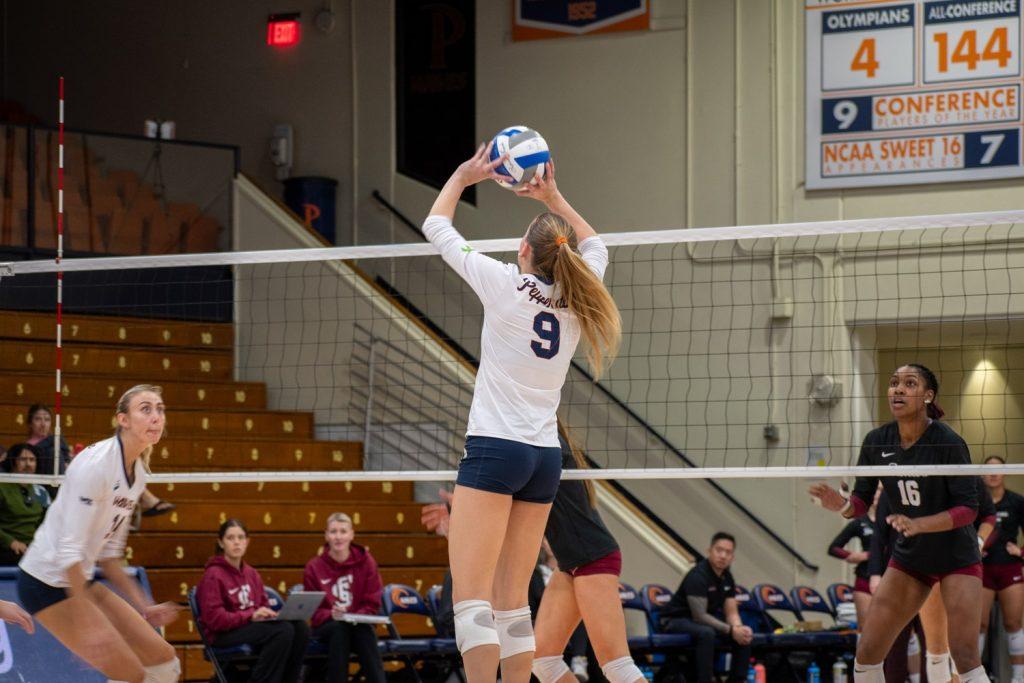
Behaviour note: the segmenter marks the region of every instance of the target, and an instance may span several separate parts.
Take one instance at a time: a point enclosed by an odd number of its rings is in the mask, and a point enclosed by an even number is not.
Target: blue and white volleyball
[[[502,186],[511,190],[516,190],[544,176],[546,162],[550,160],[550,154],[547,143],[539,133],[524,126],[510,126],[494,136],[490,156],[492,161],[506,154],[508,158],[496,168],[497,172],[507,179],[496,181]]]

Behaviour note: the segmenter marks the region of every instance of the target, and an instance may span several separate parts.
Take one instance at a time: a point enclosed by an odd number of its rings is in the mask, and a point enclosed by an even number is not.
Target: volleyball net
[[[976,463],[989,454],[1007,457],[1006,473],[1024,473],[1016,455],[1024,441],[1024,211],[778,225],[605,233],[611,257],[605,280],[624,318],[621,352],[603,377],[595,381],[580,348],[565,383],[560,414],[586,452],[594,469],[568,476],[602,478],[815,477],[849,475],[866,432],[889,419],[885,387],[894,368],[912,361],[932,368],[941,382],[939,397],[950,425],[967,440]],[[462,454],[484,313],[477,298],[428,243],[384,246],[64,260],[64,307],[71,317],[119,320],[123,336],[86,338],[64,325],[63,381],[106,395],[108,410],[69,399],[64,432],[70,444],[109,437],[113,405],[122,388],[136,381],[167,385],[169,442],[154,463],[160,481],[256,480],[451,479]],[[269,468],[242,470],[212,455],[203,468],[176,469],[174,447],[202,452],[205,443],[262,439],[286,447],[310,441],[362,443],[360,470]],[[52,313],[56,264],[33,261],[0,264],[0,309]],[[55,362],[52,342],[18,338],[15,328],[4,338],[3,369],[11,381]],[[179,320],[214,326],[191,341],[135,334],[155,320]],[[513,263],[519,239],[475,241],[472,248]],[[205,396],[225,392],[227,402],[213,407]],[[4,400],[29,403],[24,392]],[[245,391],[266,393],[254,404]]]

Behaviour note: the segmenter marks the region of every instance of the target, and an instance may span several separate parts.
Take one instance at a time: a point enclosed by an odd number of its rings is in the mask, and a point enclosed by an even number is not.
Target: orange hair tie
[[[555,242],[556,246],[560,246],[568,243],[568,238],[564,236],[558,236],[555,238]]]

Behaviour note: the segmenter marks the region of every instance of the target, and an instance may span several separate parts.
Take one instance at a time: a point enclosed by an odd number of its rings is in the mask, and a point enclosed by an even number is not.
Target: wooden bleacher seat
[[[228,350],[233,347],[233,330],[231,324],[165,320],[154,320],[65,314],[64,319],[64,342],[88,342],[120,345],[141,346],[206,348]],[[40,313],[17,311],[1,311],[0,316],[0,338],[10,338],[26,340],[55,340],[55,318],[53,313]]]
[[[170,436],[162,440],[152,458],[152,464],[156,471],[250,471],[288,469],[315,470],[357,470],[362,468],[361,444],[356,442],[305,441],[297,440],[237,439],[221,440],[217,439],[177,438]],[[111,437],[112,428],[100,433],[86,433],[64,426],[63,435],[67,443],[87,445]],[[26,432],[20,425],[18,429],[0,434],[0,444],[10,445],[24,440]]]
[[[249,382],[178,382],[172,381],[162,381],[164,398],[168,405],[188,405],[213,409],[257,410],[266,407],[266,393],[264,384]],[[100,378],[81,375],[63,378],[63,405],[70,407],[99,407],[110,408],[113,401],[132,386],[147,382],[148,378],[141,375],[134,378]],[[26,373],[10,373],[0,375],[0,396],[8,400],[21,400],[21,396],[41,397],[53,394],[53,379]]]
[[[407,481],[395,482],[298,482],[271,481],[267,482],[245,482],[205,484],[153,484],[148,487],[153,494],[161,498],[172,498],[218,500],[222,496],[226,499],[245,499],[272,502],[331,501],[339,508],[349,508],[363,501],[409,501],[413,499],[413,483]]]
[[[207,435],[221,439],[228,438],[264,437],[291,438],[307,440],[312,439],[312,415],[308,413],[269,411],[259,411],[255,412],[199,409],[184,410],[178,407],[168,421],[168,428],[196,436]],[[85,433],[96,434],[116,427],[111,407],[101,408],[68,407],[63,410],[63,422],[67,431],[78,430]],[[0,404],[0,431],[14,432],[24,427],[25,405],[19,404]]]
[[[115,212],[113,220],[109,248],[110,253],[116,255],[134,255],[143,253],[144,235],[149,218],[149,209],[136,206],[126,210]]]
[[[101,234],[101,227],[90,214],[88,208],[83,206],[65,206],[64,229],[65,240],[64,245],[65,249],[81,252],[99,252],[104,244],[104,240]]]
[[[112,169],[107,173],[106,178],[116,189],[117,193],[125,204],[131,201],[139,193],[141,182],[139,176],[135,171],[124,169]]]
[[[118,349],[95,345],[66,343],[64,350],[64,371],[73,375],[77,373],[96,375],[137,376],[141,374],[155,382],[165,378],[191,378],[199,380],[210,379],[228,380],[233,370],[233,358],[230,352],[211,350],[202,351]],[[0,372],[11,371],[52,370],[55,362],[55,349],[53,344],[41,343],[23,343],[0,347]]]
[[[208,557],[214,552],[218,519],[211,519],[210,531],[202,533],[194,532],[147,532],[130,536],[126,550],[126,560],[149,569],[179,567],[201,567]],[[445,566],[447,562],[447,545],[445,539],[421,534],[359,534],[359,542],[368,546],[380,566],[410,566],[421,564]],[[308,559],[323,546],[323,531],[316,533],[252,533],[246,560],[256,568],[294,566],[296,557]]]
[[[201,216],[191,223],[185,235],[184,246],[184,253],[204,253],[217,251],[222,227],[214,218],[207,216]]]
[[[262,499],[234,500],[221,496],[214,501],[189,499],[177,496],[178,509],[170,513],[146,520],[143,528],[147,531],[166,531],[199,532],[206,531],[232,517],[247,520],[250,533],[269,531],[282,532],[322,532],[329,515],[340,510],[336,502],[269,502]],[[398,502],[377,502],[361,501],[350,514],[357,534],[373,532],[398,532],[409,533],[422,530],[420,519],[421,504],[412,501]]]

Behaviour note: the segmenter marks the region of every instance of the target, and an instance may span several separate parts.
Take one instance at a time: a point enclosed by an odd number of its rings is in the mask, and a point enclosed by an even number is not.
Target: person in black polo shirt
[[[753,631],[742,624],[735,598],[735,582],[729,570],[734,558],[735,538],[726,532],[718,532],[713,535],[707,557],[695,565],[686,575],[670,601],[661,611],[660,616],[663,632],[690,634],[694,641],[697,683],[712,682],[716,635],[732,645],[732,660],[729,681],[734,682],[746,681]]]

